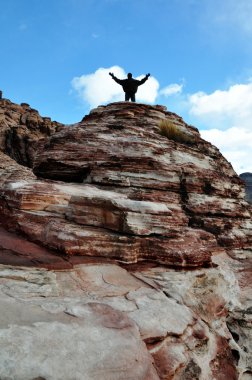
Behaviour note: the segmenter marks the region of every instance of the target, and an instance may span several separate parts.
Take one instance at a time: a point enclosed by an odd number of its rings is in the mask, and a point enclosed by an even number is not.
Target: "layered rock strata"
[[[37,110],[31,108],[29,104],[25,103],[21,103],[21,105],[14,104],[9,99],[0,99],[0,149],[19,163],[26,166],[32,167],[33,163],[33,158],[35,150],[35,143],[43,137],[53,135],[56,131],[60,130],[63,125],[55,121],[51,121],[51,118],[47,117],[42,117]]]
[[[187,125],[181,118],[162,107],[128,103],[115,103],[95,109],[78,124],[70,126],[52,124],[49,132],[40,131],[42,120],[32,129],[27,117],[24,121],[25,134],[19,118],[23,108],[3,99],[0,103],[2,115],[0,166],[0,254],[0,306],[3,311],[0,318],[0,372],[3,379],[14,378],[20,380],[31,378],[60,379],[126,379],[143,380],[154,379],[247,380],[251,374],[251,265],[252,235],[251,208],[245,200],[243,183],[217,149],[202,139],[195,128]],[[191,138],[187,141],[179,143],[158,134],[160,120],[168,120]],[[11,129],[19,136],[18,143],[13,138],[11,149],[7,149]],[[14,113],[6,113],[10,109],[17,109]]]
[[[31,239],[70,255],[104,256],[132,263],[141,260],[154,260],[160,263],[178,266],[202,266],[210,264],[212,256],[226,249],[233,255],[241,255],[251,251],[252,235],[251,215],[244,199],[244,189],[241,181],[234,172],[232,168],[215,147],[201,139],[197,130],[188,126],[178,117],[162,108],[128,103],[120,103],[96,109],[79,124],[71,127],[62,128],[60,132],[45,140],[39,140],[38,150],[34,158],[34,172],[42,179],[34,181],[32,172],[30,181],[13,183],[7,181],[2,189],[2,215],[11,228],[24,233]],[[158,130],[159,121],[166,118],[171,121],[193,138],[191,146],[180,144],[159,135]],[[44,177],[61,180],[61,183],[42,181]],[[102,243],[104,247],[102,254],[100,248]]]

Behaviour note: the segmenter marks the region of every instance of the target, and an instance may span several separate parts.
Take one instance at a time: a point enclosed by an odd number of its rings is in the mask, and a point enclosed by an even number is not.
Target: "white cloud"
[[[151,76],[144,84],[145,85],[140,86],[136,95],[137,99],[137,101],[147,103],[151,103],[153,104],[155,102],[158,95],[159,83],[155,78]],[[138,80],[142,79],[145,75],[140,75],[142,76],[137,77]]]
[[[171,84],[160,90],[159,94],[165,96],[169,96],[181,93],[183,88],[183,84],[178,84],[174,83],[176,84]]]
[[[85,102],[92,108],[104,103],[122,100],[122,92],[117,84],[113,81],[109,75],[109,72],[113,72],[116,76],[120,77],[124,77],[125,73],[123,69],[117,66],[114,66],[107,69],[103,68],[97,69],[94,73],[85,75],[78,77],[73,78],[72,83],[71,81],[72,86],[77,92],[80,98]]]
[[[240,127],[233,127],[223,131],[216,129],[205,130],[201,130],[200,132],[203,138],[218,147],[226,159],[230,161],[234,169],[237,173],[248,172],[252,172],[252,162],[251,158],[252,144],[252,131],[246,128]]]
[[[190,113],[207,123],[211,124],[216,123],[221,127],[221,123],[225,127],[229,123],[240,125],[243,127],[249,127],[252,123],[252,82],[247,84],[236,84],[232,86],[227,90],[217,90],[209,95],[203,92],[198,92],[189,96],[189,101]]]
[[[113,66],[109,68],[99,68],[93,73],[73,78],[71,83],[74,90],[76,90],[82,101],[86,102],[92,108],[105,103],[120,101],[124,100],[124,94],[121,86],[111,79],[108,72],[113,72],[115,76],[121,79],[126,78],[127,75],[123,68],[117,66]],[[138,102],[154,103],[158,94],[159,83],[154,77],[150,77],[144,85],[139,87],[136,97]],[[143,75],[136,78],[139,79],[143,78]]]
[[[206,126],[209,130],[201,130],[201,134],[203,138],[209,141],[220,149],[221,153],[231,162],[234,168],[237,173],[248,171],[252,172],[252,162],[251,158],[252,144],[252,82],[245,84],[236,84],[231,86],[226,90],[217,90],[210,94],[202,92],[198,92],[188,97],[189,103],[190,115],[195,118],[197,124]]]

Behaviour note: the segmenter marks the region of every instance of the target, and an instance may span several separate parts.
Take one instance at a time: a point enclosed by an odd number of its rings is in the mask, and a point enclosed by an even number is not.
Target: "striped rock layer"
[[[124,102],[114,103],[94,109],[80,123],[64,126],[41,116],[27,105],[16,105],[5,99],[0,99],[0,271],[0,308],[5,311],[0,318],[0,366],[4,378],[30,379],[41,378],[52,379],[71,378],[93,380],[131,378],[136,380],[167,379],[181,380],[192,379],[207,380],[238,379],[247,380],[251,374],[251,268],[252,234],[251,206],[245,199],[244,184],[218,149],[201,138],[197,129],[188,125],[177,115],[167,111],[165,107]],[[160,123],[165,120],[176,126],[178,132],[185,137],[179,142],[160,134]]]

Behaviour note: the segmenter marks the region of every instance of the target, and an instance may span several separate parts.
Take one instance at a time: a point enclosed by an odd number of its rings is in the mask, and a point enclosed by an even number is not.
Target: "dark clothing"
[[[132,100],[130,101],[135,102],[136,101],[135,98],[135,93],[130,93],[132,94],[128,93],[125,93],[125,101],[127,101]]]
[[[139,86],[145,83],[148,78],[147,74],[142,80],[138,80],[131,78],[123,79],[119,79],[113,75],[111,75],[114,80],[123,87],[123,89],[125,93],[125,101],[129,101],[131,98],[132,102],[135,102],[135,95]]]
[[[113,75],[113,79],[119,84],[122,85],[123,89],[125,93],[134,94],[137,92],[138,86],[139,86],[145,83],[145,81],[149,78],[146,76],[141,80],[137,80],[132,78],[124,79],[123,80],[119,79],[114,76]]]

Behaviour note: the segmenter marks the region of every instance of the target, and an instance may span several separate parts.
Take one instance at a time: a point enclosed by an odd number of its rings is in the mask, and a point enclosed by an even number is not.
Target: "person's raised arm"
[[[147,80],[149,78],[150,74],[146,74],[146,75],[143,79],[139,81],[139,85],[140,85],[144,84]]]
[[[114,74],[110,72],[109,74],[117,83],[121,85],[122,84],[122,80],[118,79]]]

